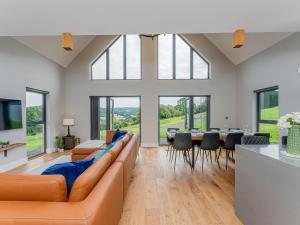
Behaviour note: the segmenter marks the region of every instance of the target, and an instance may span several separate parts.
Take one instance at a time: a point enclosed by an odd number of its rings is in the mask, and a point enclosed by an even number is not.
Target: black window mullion
[[[106,80],[109,80],[109,72],[110,74],[109,67],[109,49],[107,49],[106,52]]]
[[[194,74],[192,73],[194,73],[193,66],[193,51],[191,47],[190,48],[190,79],[193,79],[194,78]]]
[[[194,97],[190,96],[189,99],[189,105],[190,103],[189,107],[190,109],[189,118],[190,116],[189,124],[190,128],[192,128],[193,130],[194,126]]]
[[[110,117],[110,97],[106,97],[106,130],[110,130],[111,129],[110,126],[110,122],[111,118]]]
[[[173,71],[173,79],[176,79],[176,36],[177,35],[173,34],[173,46],[172,44],[173,50],[173,61],[172,65]]]
[[[127,78],[127,61],[126,56],[127,52],[126,39],[126,35],[124,35],[123,38],[123,63],[124,77],[123,77],[125,81]]]

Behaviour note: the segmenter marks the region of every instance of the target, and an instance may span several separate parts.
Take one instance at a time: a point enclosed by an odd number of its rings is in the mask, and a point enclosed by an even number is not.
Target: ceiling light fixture
[[[73,39],[72,34],[68,32],[64,32],[63,34],[62,32],[62,48],[63,48],[67,51],[72,51],[73,49]]]
[[[233,48],[240,48],[244,46],[245,42],[245,30],[243,29],[239,29],[235,31],[233,35]]]
[[[140,38],[143,37],[151,38],[152,40],[156,37],[160,35],[161,34],[140,34],[140,36],[139,34]]]

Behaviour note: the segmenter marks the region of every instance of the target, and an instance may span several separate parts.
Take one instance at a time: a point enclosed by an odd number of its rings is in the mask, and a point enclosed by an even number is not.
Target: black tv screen
[[[6,130],[22,128],[22,107],[21,102],[20,100],[16,100],[4,99],[0,98],[0,130]]]

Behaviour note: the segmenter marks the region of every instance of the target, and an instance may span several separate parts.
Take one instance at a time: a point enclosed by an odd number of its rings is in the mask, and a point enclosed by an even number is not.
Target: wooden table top
[[[204,132],[191,132],[192,138],[192,140],[202,140],[203,138]],[[220,134],[220,139],[221,140],[225,141],[226,138],[229,132],[226,132],[222,131],[218,133]],[[165,132],[167,133],[167,137],[171,139],[176,137],[175,136],[176,132]],[[244,134],[250,135],[250,133],[242,131],[239,131],[244,133],[246,133]]]
[[[25,143],[14,143],[16,144],[11,144],[6,147],[0,148],[0,152],[11,150],[22,146],[25,146]]]

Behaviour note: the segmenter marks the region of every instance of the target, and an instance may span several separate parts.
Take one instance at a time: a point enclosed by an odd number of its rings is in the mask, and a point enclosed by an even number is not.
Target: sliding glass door
[[[46,148],[46,93],[40,91],[36,91],[31,89],[27,89],[26,94],[26,118],[27,126],[26,133],[27,131],[26,143],[27,153],[28,157],[32,157],[36,156],[45,152]]]
[[[91,97],[92,111],[91,119],[92,125],[92,139],[100,139],[105,140],[106,136],[106,130],[115,129],[129,130],[136,134],[140,135],[140,97],[116,97],[107,96],[103,97]],[[97,126],[93,126],[96,122]]]
[[[210,97],[208,96],[161,96],[159,99],[159,134],[160,144],[166,144],[166,132],[168,128],[177,128],[181,130],[198,129],[204,131],[208,130],[209,124],[209,109]]]
[[[273,143],[278,143],[279,129],[277,125],[277,121],[279,118],[279,113],[278,100],[279,96],[278,93],[278,87],[276,86],[277,87],[273,87],[256,91],[257,97],[257,131],[259,132],[266,133],[270,133],[270,142]]]

